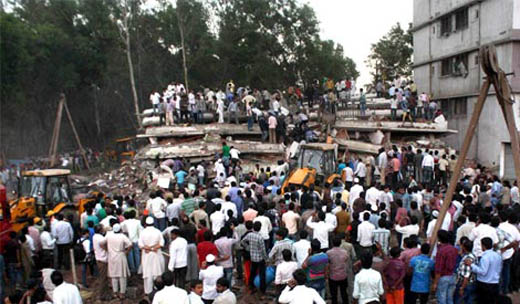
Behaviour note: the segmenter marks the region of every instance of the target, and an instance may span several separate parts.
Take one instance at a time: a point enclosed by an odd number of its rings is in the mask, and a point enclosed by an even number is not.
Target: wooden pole
[[[442,205],[435,225],[432,234],[430,241],[431,248],[430,255],[437,240],[437,233],[441,226],[445,216],[450,206],[460,175],[462,169],[474,134],[477,127],[480,116],[485,103],[490,86],[490,81],[486,79],[481,88],[479,96],[475,105],[471,119],[467,129],[463,144],[452,175],[447,192]]]
[[[78,286],[76,271],[75,263],[74,252],[72,248],[70,250],[69,248],[69,253],[71,261],[71,268],[73,277],[73,281],[74,285]]]
[[[64,107],[73,132],[79,149],[84,161],[87,168],[88,169],[90,169],[88,159],[82,146],[71,115],[70,113],[65,99],[64,100]]]
[[[61,123],[63,110],[63,105],[65,100],[65,96],[64,94],[60,94],[60,98],[58,106],[55,124],[51,141],[51,143],[49,151],[50,163],[50,167],[54,166],[56,161],[59,138],[59,136],[61,127]]]
[[[511,101],[509,100],[511,96],[508,90],[503,88],[508,85],[502,70],[499,72],[501,77],[496,78],[492,78],[493,85],[496,93],[496,97],[502,111],[510,136],[511,148],[512,148],[516,179],[519,186],[520,184],[520,144],[519,135],[516,127],[515,118],[513,114],[514,112]]]

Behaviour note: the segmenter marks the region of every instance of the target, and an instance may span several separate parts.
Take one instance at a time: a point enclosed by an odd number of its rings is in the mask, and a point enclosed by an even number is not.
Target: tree
[[[371,53],[368,57],[367,63],[373,71],[371,72],[374,84],[380,80],[385,81],[391,81],[400,75],[407,76],[411,75],[411,69],[413,49],[413,38],[410,30],[411,26],[411,23],[407,31],[402,30],[400,23],[398,23],[392,27],[389,32],[376,43],[371,45]]]
[[[232,78],[237,85],[255,88],[282,89],[299,82],[308,83],[314,79],[325,76],[337,79],[358,76],[354,62],[344,55],[342,46],[320,37],[318,21],[311,7],[296,0],[231,0],[159,0],[154,7],[143,6],[144,0],[113,0],[95,1],[73,0],[9,0],[9,12],[0,11],[0,137],[2,149],[8,157],[21,157],[47,154],[60,93],[66,94],[68,106],[83,144],[101,151],[116,138],[134,135],[140,121],[137,115],[151,91],[160,91],[173,81],[189,82],[190,89],[201,92],[204,87],[221,88]],[[59,152],[74,152],[76,147],[71,130],[63,129]],[[185,54],[185,74],[182,50]]]
[[[131,37],[132,18],[137,12],[139,8],[139,1],[131,0],[121,0],[120,7],[114,12],[119,13],[116,19],[116,23],[120,31],[121,38],[124,42],[126,55],[128,63],[129,76],[130,80],[132,94],[134,102],[136,120],[140,128],[142,127],[140,115],[139,99],[137,93],[132,56],[131,46],[131,42],[130,35]]]

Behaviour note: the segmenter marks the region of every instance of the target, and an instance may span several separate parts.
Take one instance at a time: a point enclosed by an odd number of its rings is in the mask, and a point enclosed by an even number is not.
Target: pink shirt
[[[270,116],[268,120],[269,125],[269,129],[272,129],[276,128],[277,124],[277,121],[275,117],[274,116]]]

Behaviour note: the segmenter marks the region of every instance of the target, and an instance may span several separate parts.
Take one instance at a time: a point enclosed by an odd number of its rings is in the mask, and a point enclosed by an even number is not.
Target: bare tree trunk
[[[134,74],[133,65],[131,55],[130,44],[130,40],[129,33],[127,33],[126,38],[126,51],[129,69],[129,73],[132,91],[134,101],[135,113],[137,121],[139,128],[141,128],[142,127],[140,117],[139,102],[136,89]]]
[[[97,135],[99,136],[101,133],[101,128],[99,111],[97,95],[98,88],[94,83],[93,87],[94,93],[94,103],[95,119]]]
[[[130,4],[126,0],[123,6],[123,15],[122,19],[123,27],[121,30],[123,38],[125,43],[127,59],[128,62],[129,74],[131,85],[132,93],[134,101],[135,113],[136,118],[139,128],[143,128],[142,127],[140,116],[139,104],[139,100],[136,89],[134,72],[132,59],[131,54],[130,34],[129,19],[131,18],[130,7],[129,9]]]
[[[176,10],[178,25],[180,33],[181,39],[182,54],[183,60],[183,64],[184,76],[186,91],[187,92],[189,91],[188,82],[188,78],[186,60],[186,56],[184,40],[184,36],[183,25],[181,20],[181,16],[179,6],[179,1],[177,1]]]

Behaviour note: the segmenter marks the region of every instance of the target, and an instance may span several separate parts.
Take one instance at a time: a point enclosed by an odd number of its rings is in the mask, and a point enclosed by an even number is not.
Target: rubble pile
[[[138,161],[133,160],[131,161],[125,161],[120,167],[109,172],[102,173],[91,177],[87,186],[89,187],[91,191],[100,191],[111,197],[115,195],[120,195],[124,196],[129,195],[135,195],[137,200],[147,199],[149,192],[148,190],[150,185],[147,180],[148,176],[157,170],[150,171],[146,166],[140,165]],[[158,175],[157,171],[155,174]]]

